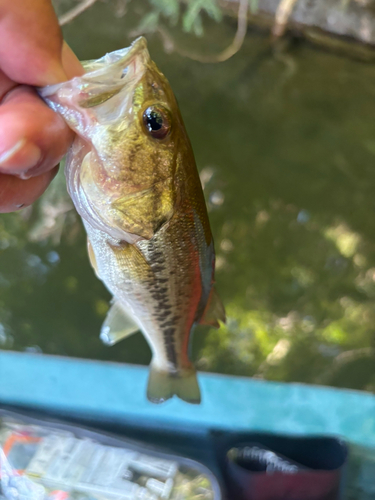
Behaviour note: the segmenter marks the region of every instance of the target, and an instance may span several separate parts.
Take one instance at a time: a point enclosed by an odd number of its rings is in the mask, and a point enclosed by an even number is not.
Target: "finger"
[[[16,84],[0,72],[0,99],[7,90],[8,92],[0,108],[0,161],[0,172],[17,175],[23,178],[35,176],[52,168],[58,163],[66,152],[74,136],[61,117],[50,110],[34,91],[27,87],[21,86],[14,88]],[[78,59],[68,45],[64,42],[62,60],[69,78],[83,73],[84,71]]]
[[[19,86],[9,92],[0,107],[0,167],[0,173],[16,175],[24,179],[41,174],[54,167],[59,162],[66,152],[74,137],[73,132],[68,128],[63,119],[49,108],[38,96],[34,90],[26,86]]]
[[[18,85],[17,83],[13,81],[0,69],[0,103],[3,98],[10,90]]]
[[[67,79],[61,60],[62,52],[62,36],[58,21],[50,0],[0,0],[0,66],[9,78],[17,82],[37,86],[41,86],[60,82]]]
[[[76,76],[80,76],[84,74],[84,70],[79,60],[68,44],[64,40],[62,51],[62,63],[63,67],[68,79],[70,79]]]
[[[12,175],[0,174],[0,213],[13,212],[25,206],[31,205],[35,200],[41,196],[51,181],[58,171],[58,167],[54,168],[54,169],[35,177],[25,180],[20,179]]]

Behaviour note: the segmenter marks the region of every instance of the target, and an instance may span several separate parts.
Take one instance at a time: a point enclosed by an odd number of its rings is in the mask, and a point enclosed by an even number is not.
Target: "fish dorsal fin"
[[[215,288],[212,287],[207,303],[206,307],[200,321],[200,324],[205,325],[211,326],[216,328],[220,327],[219,321],[225,323],[226,319],[224,307],[220,298]]]
[[[115,301],[110,308],[101,329],[100,338],[104,344],[111,346],[139,330],[139,327],[131,316],[123,308],[118,301]]]

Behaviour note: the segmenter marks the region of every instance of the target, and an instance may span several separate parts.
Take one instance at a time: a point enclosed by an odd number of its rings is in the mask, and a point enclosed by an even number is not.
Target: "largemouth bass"
[[[101,331],[101,339],[111,345],[140,329],[146,337],[153,354],[147,393],[150,402],[160,403],[175,395],[191,403],[199,403],[201,399],[195,370],[189,358],[189,338],[195,325],[201,323],[219,327],[219,321],[225,321],[225,312],[214,287],[214,245],[203,194],[191,146],[175,98],[168,82],[150,58],[145,38],[140,37],[128,48],[110,53],[98,60],[84,63],[86,74],[64,83],[43,88],[40,92],[48,104],[63,117],[77,135],[66,161],[66,174],[68,190],[87,231],[89,257],[95,272],[113,295],[113,301]]]

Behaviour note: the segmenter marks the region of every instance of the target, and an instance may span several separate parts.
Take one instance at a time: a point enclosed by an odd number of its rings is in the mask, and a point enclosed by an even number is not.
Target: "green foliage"
[[[258,10],[259,4],[259,0],[249,0],[250,9],[251,13],[255,14]]]
[[[181,21],[183,31],[187,33],[191,33],[197,36],[202,36],[204,32],[202,14],[204,13],[217,22],[221,21],[223,17],[223,12],[219,5],[218,0],[189,0],[185,2],[181,2],[178,0],[149,0],[151,11],[145,14],[138,27],[136,32],[143,33],[156,31],[160,23],[163,19],[168,21],[171,26],[175,26]],[[251,4],[257,3],[257,0],[250,0]]]
[[[180,11],[180,4],[179,0],[149,0],[150,3],[155,13],[160,14],[164,16],[169,19],[170,23],[174,25],[178,22]]]
[[[203,26],[202,21],[201,12],[205,12],[213,19],[218,22],[222,20],[222,12],[218,6],[216,0],[190,0],[187,5],[187,9],[183,16],[183,27],[184,31],[189,33],[192,32],[198,36],[203,36]]]
[[[139,33],[149,33],[153,32],[157,29],[159,22],[160,16],[160,12],[156,11],[153,11],[144,16],[139,25],[136,31]]]

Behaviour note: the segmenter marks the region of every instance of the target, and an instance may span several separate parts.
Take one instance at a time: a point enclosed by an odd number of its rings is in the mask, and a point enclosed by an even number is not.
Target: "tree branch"
[[[158,27],[157,31],[161,36],[163,40],[165,50],[168,52],[174,50],[180,55],[202,63],[217,63],[226,61],[239,51],[244,41],[247,32],[248,18],[248,0],[239,0],[238,14],[237,19],[238,19],[237,30],[233,40],[231,44],[219,54],[210,56],[206,56],[190,52],[176,46],[172,38],[164,27]]]
[[[60,26],[62,26],[70,22],[77,17],[87,9],[93,5],[97,0],[83,0],[75,7],[70,10],[66,13],[59,17],[59,22]]]

